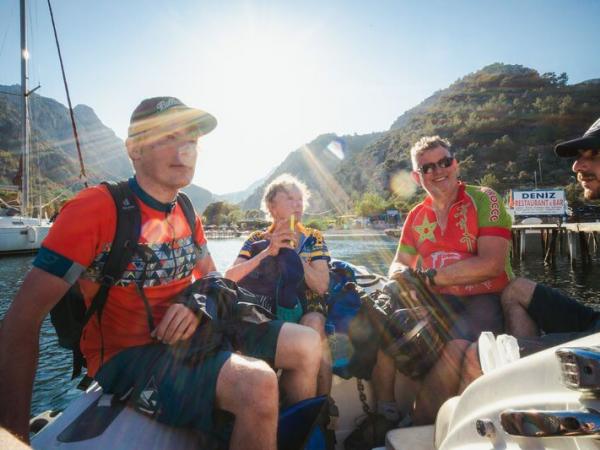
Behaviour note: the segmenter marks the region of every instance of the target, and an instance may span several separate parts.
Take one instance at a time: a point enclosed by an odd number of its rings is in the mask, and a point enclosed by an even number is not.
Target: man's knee
[[[321,338],[315,330],[306,326],[287,323],[282,327],[277,347],[276,366],[285,369],[303,367],[310,370],[319,367],[322,354]]]
[[[255,409],[256,413],[271,413],[277,410],[278,400],[278,382],[276,372],[264,361],[233,354],[222,367],[217,380],[217,403],[221,408],[236,414],[242,413],[249,408]]]
[[[527,309],[531,301],[536,285],[536,283],[531,280],[523,278],[515,278],[506,286],[502,293],[501,300],[502,307],[506,310],[508,308],[520,307]]]
[[[309,364],[315,364],[318,366],[320,363],[322,353],[321,338],[318,332],[314,328],[303,327],[302,333],[298,340],[297,345],[299,357]]]
[[[303,316],[300,322],[302,326],[303,325],[317,331],[322,338],[324,337],[325,318],[322,314],[315,312],[310,312]]]

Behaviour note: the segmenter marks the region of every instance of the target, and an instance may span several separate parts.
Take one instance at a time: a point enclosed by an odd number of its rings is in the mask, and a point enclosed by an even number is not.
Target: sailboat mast
[[[22,182],[21,215],[27,216],[29,212],[29,199],[30,195],[29,190],[29,173],[30,169],[29,165],[30,155],[29,127],[28,70],[28,59],[29,57],[27,45],[27,32],[26,25],[27,9],[26,0],[20,0],[20,26],[21,48],[21,80],[22,102],[22,143],[23,147],[22,160]]]

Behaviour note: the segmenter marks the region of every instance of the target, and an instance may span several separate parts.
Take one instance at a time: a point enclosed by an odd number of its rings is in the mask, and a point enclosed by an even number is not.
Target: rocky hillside
[[[460,162],[462,178],[471,183],[484,183],[500,191],[518,187],[564,186],[571,178],[569,164],[553,155],[552,148],[559,141],[581,135],[600,114],[600,79],[569,85],[567,74],[541,73],[523,66],[497,63],[463,77],[399,116],[388,130],[364,135],[346,135],[324,134],[293,152],[264,180],[242,192],[219,197],[241,202],[242,209],[258,209],[265,186],[281,173],[291,173],[306,183],[313,194],[308,212],[344,212],[350,210],[354,200],[366,192],[375,192],[403,208],[416,199],[413,193],[401,199],[404,192],[392,192],[390,181],[399,173],[410,170],[409,148],[421,136],[437,134],[449,139]],[[52,198],[64,187],[77,191],[79,169],[67,109],[58,102],[33,94],[32,98],[33,136],[39,157],[34,166],[44,199]],[[91,182],[130,176],[131,170],[122,141],[100,121],[91,108],[79,104],[75,109],[87,169]],[[18,171],[20,120],[16,96],[0,94],[0,184],[10,184]],[[199,211],[218,198],[202,188],[193,185],[187,190]],[[18,86],[0,86],[0,90],[17,92]]]
[[[553,154],[552,150],[556,142],[581,135],[600,114],[600,80],[596,79],[569,85],[567,74],[541,73],[523,66],[496,63],[460,79],[445,89],[438,91],[418,105],[399,116],[387,131],[363,136],[344,136],[350,150],[342,161],[331,157],[326,148],[335,135],[323,135],[292,153],[274,172],[267,182],[281,173],[290,172],[306,182],[314,195],[312,211],[339,210],[344,211],[349,199],[356,198],[366,192],[375,192],[405,208],[418,194],[392,191],[390,182],[397,173],[411,171],[409,148],[422,136],[437,134],[450,140],[461,165],[461,177],[469,183],[485,183],[500,191],[518,187],[563,186],[571,180],[570,165]],[[242,204],[244,209],[257,208],[264,188],[264,184]]]
[[[398,171],[410,170],[409,149],[416,140],[425,135],[438,134],[450,140],[461,165],[461,175],[467,182],[476,183],[484,179],[496,183],[495,188],[501,190],[517,187],[533,187],[537,177],[538,186],[560,186],[569,181],[570,165],[553,154],[552,149],[558,141],[581,135],[600,114],[600,85],[596,79],[569,86],[567,74],[557,75],[553,73],[540,74],[536,71],[519,65],[494,64],[460,79],[444,90],[437,92],[419,105],[400,116],[382,137],[342,164],[335,175],[349,192],[375,191],[390,196],[390,180]],[[542,177],[538,172],[542,165]]]
[[[340,185],[334,175],[345,160],[353,157],[381,137],[383,133],[374,133],[365,135],[356,135],[338,136],[334,134],[323,134],[311,142],[292,152],[248,198],[241,203],[242,209],[252,209],[259,208],[265,187],[278,176],[284,173],[292,174],[305,183],[311,192],[311,197],[308,211],[317,213],[327,211],[338,212],[345,211],[348,207],[350,199],[346,192],[345,186]]]
[[[30,99],[31,116],[32,170],[35,182],[44,196],[51,197],[63,189],[75,191],[81,187],[79,180],[79,163],[68,110],[65,106],[52,99],[33,94]],[[123,142],[108,128],[100,121],[92,109],[83,105],[79,105],[74,108],[74,114],[79,134],[83,157],[90,182],[95,183],[101,180],[114,180],[130,176],[133,170],[126,155]],[[0,99],[0,157],[3,163],[0,170],[0,184],[11,184],[18,171],[21,148],[20,136],[21,132],[20,96],[1,94]],[[19,93],[20,86],[0,86],[0,91]]]
[[[54,198],[66,190],[67,196],[81,189],[82,185],[79,179],[80,168],[68,110],[65,106],[52,99],[33,94],[30,101],[33,151],[32,169],[35,193],[41,193],[44,202]],[[98,118],[93,109],[85,105],[77,105],[74,109],[74,115],[80,140],[85,167],[90,184],[95,184],[103,180],[117,180],[129,178],[133,171],[122,140]],[[0,174],[0,185],[12,185],[18,172],[21,148],[20,137],[21,129],[20,96],[0,94]],[[213,199],[212,193],[193,184],[185,190],[190,196],[197,210],[202,211]],[[17,85],[12,86],[0,86],[0,91],[19,94],[21,88]]]

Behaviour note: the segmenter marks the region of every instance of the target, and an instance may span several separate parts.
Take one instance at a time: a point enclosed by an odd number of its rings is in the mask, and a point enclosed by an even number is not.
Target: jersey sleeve
[[[479,236],[496,236],[511,240],[511,232],[512,220],[506,209],[500,196],[493,190],[487,187],[481,187],[477,195],[477,210],[479,229]]]
[[[33,263],[34,266],[65,280],[71,284],[75,282],[86,268],[91,265],[97,255],[102,251],[104,246],[110,245],[114,236],[116,221],[116,211],[114,202],[104,187],[98,186],[82,191],[64,205],[44,241]]]
[[[250,259],[251,257],[251,247],[253,243],[264,239],[264,231],[255,231],[249,235],[249,236],[243,244],[238,255],[239,258]]]
[[[310,255],[310,261],[321,260],[330,261],[331,259],[329,251],[322,233],[318,230],[314,229],[310,229],[310,234],[314,237],[315,241],[312,247]]]
[[[412,229],[416,212],[416,208],[410,211],[402,227],[401,235],[398,246],[398,253],[405,253],[411,255],[416,255],[417,253],[416,243],[414,240],[414,234],[412,233]]]

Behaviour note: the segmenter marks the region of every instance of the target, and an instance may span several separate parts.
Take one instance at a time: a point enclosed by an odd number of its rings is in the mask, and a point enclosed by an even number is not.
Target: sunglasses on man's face
[[[428,174],[434,171],[435,167],[442,168],[446,168],[450,167],[453,163],[455,159],[453,156],[447,156],[435,162],[427,163],[422,165],[418,167],[417,171],[423,174]]]

